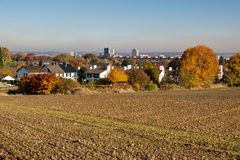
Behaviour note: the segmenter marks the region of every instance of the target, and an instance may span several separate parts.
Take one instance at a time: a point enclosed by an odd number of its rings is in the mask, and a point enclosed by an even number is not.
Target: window
[[[87,74],[87,77],[90,78],[92,77],[92,74]]]
[[[99,78],[99,74],[94,74],[94,78]]]

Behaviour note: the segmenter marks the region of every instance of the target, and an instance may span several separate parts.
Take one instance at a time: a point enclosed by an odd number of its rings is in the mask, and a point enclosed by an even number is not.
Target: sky
[[[22,51],[102,51],[104,47],[116,48],[118,52],[130,52],[134,47],[143,52],[154,52],[158,51],[169,52],[181,52],[188,48],[199,44],[208,46],[216,52],[240,52],[240,0],[0,0],[0,45],[7,47],[11,50]]]

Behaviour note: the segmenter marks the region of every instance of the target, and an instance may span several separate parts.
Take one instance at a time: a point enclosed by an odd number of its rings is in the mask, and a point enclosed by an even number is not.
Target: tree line
[[[157,66],[151,63],[144,63],[142,68],[138,69],[133,69],[126,71],[124,71],[119,67],[114,68],[111,72],[106,79],[102,79],[97,82],[92,82],[100,85],[105,84],[112,84],[127,83],[131,85],[135,90],[155,90],[163,84],[169,83],[173,83],[179,86],[186,88],[206,88],[210,87],[213,83],[217,81],[217,76],[219,72],[219,63],[216,55],[213,50],[205,46],[200,45],[190,48],[186,49],[183,53],[181,59],[177,59],[172,61],[167,65],[173,69],[171,75],[166,75],[163,82],[159,83],[159,75],[158,71]],[[61,80],[53,75],[33,75],[28,77],[24,77],[19,83],[19,91],[23,92],[26,91],[25,94],[41,94],[62,93],[73,92],[75,88],[80,85],[66,80]],[[225,75],[223,81],[231,87],[236,86],[240,87],[240,53],[236,53],[238,54],[233,55],[225,65]],[[10,65],[13,57],[7,48],[0,47],[0,69],[5,66]],[[63,62],[70,62],[74,60],[66,54],[62,54],[54,57],[56,61]],[[89,61],[88,63],[98,60],[96,56],[89,54],[83,57],[84,59]],[[20,60],[21,58],[27,59],[22,54],[18,54],[16,59]],[[172,82],[171,79],[176,79]],[[123,63],[127,63],[124,60]]]

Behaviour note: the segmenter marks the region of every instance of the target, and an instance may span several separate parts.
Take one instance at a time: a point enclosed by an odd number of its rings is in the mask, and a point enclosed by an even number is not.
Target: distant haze
[[[136,48],[142,52],[182,52],[187,48],[200,44],[208,46],[218,53],[234,53],[240,51],[240,15],[240,0],[68,0],[40,0],[36,1],[30,0],[1,0],[0,7],[0,17],[1,21],[0,30],[0,45],[16,51],[71,51],[94,52],[102,52],[104,47],[116,48],[118,52],[127,53]]]

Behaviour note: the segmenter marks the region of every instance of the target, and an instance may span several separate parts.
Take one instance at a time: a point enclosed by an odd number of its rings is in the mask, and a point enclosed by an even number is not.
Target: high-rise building
[[[115,49],[108,48],[104,48],[104,55],[102,56],[107,57],[111,57],[115,55]]]
[[[139,56],[139,51],[137,49],[133,49],[132,52],[132,57],[139,57],[140,55]]]

